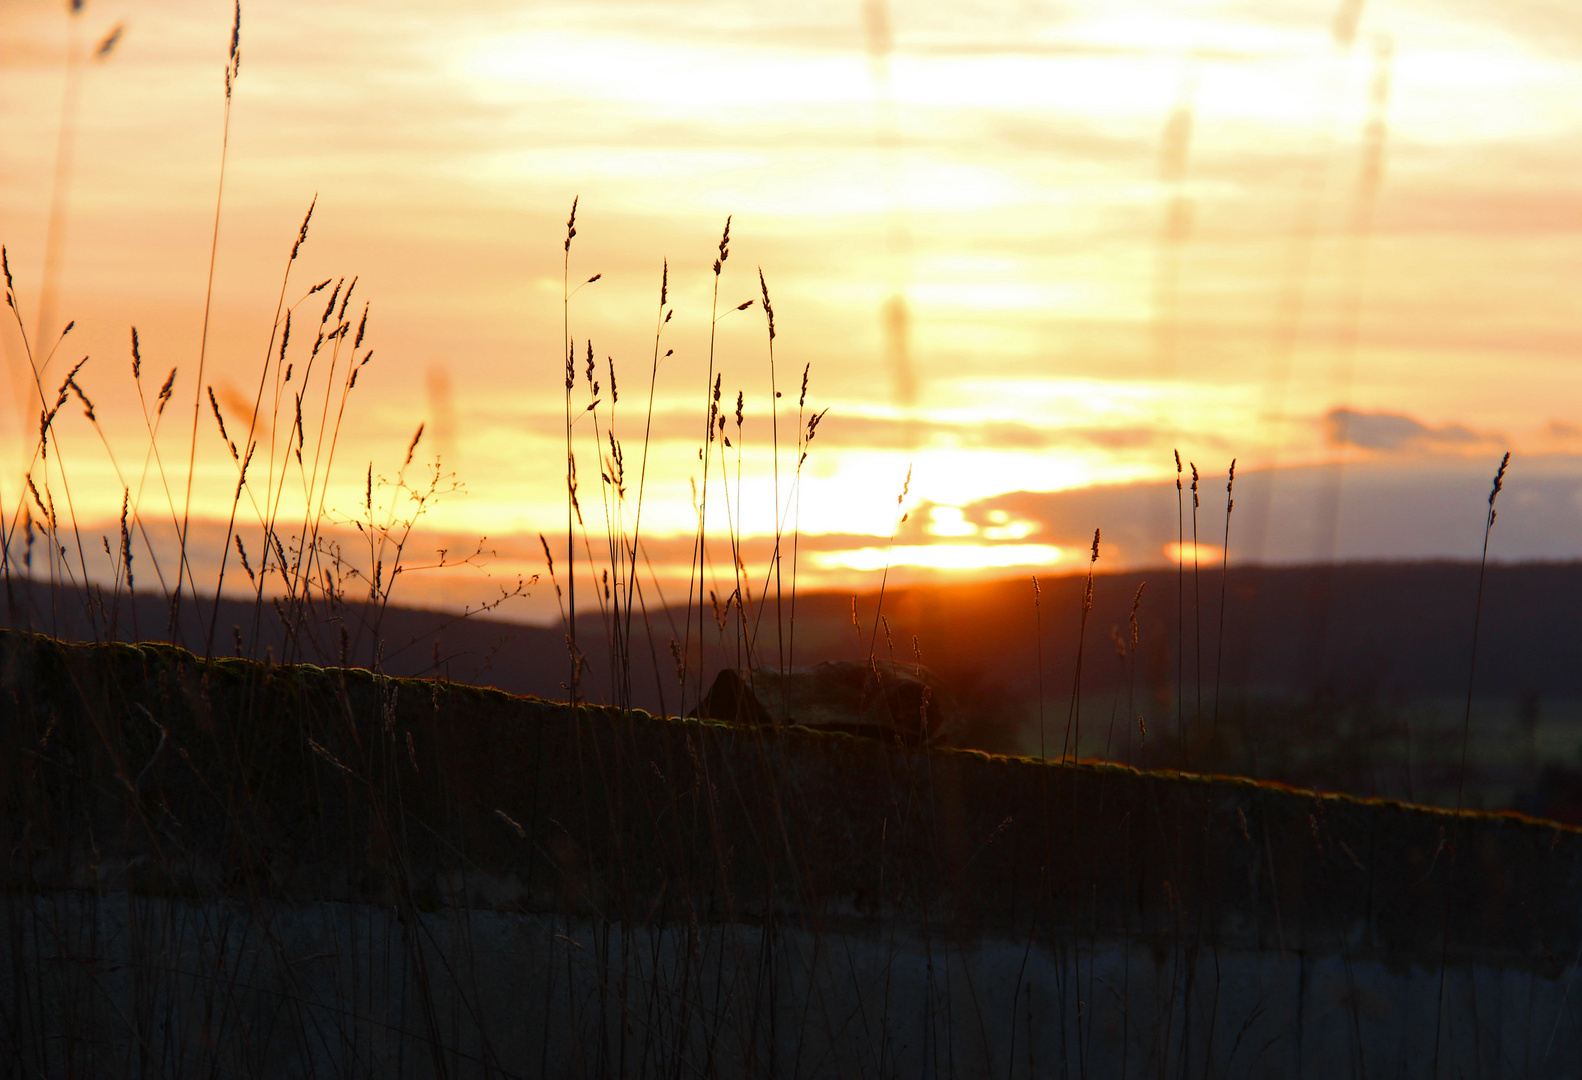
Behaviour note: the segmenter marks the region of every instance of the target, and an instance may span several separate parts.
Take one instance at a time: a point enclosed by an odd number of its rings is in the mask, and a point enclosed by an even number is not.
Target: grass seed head
[[[299,229],[299,235],[292,249],[290,260],[294,262],[298,256],[301,245],[306,241],[308,234],[310,221],[316,204],[316,192],[311,200],[310,206]]]
[[[769,340],[772,342],[775,338],[774,314],[765,279],[761,267],[758,267],[758,273],[761,289],[763,305],[767,320]]]
[[[357,283],[360,277],[354,276],[353,280],[346,290],[341,300],[340,307],[336,315],[337,322],[344,320],[345,312]],[[339,332],[344,334],[344,326]]]
[[[1131,632],[1130,637],[1131,648],[1134,652],[1137,648],[1139,637],[1138,613],[1142,596],[1146,585],[1146,581],[1140,582],[1135,594],[1131,609],[1129,623]]]
[[[1503,478],[1507,469],[1510,458],[1510,452],[1506,451],[1496,473],[1488,500],[1489,506],[1492,508],[1498,495],[1501,491],[1503,486]]]
[[[256,582],[256,578],[254,572],[250,567],[248,557],[240,534],[239,533],[234,536],[236,546],[244,569],[250,580]]]
[[[808,419],[806,435],[804,441],[804,445],[810,444],[814,437],[821,421],[828,411],[828,408],[812,415]]]
[[[177,368],[173,367],[162,386],[157,397],[158,405],[156,415],[161,415],[164,408],[172,398],[174,380],[177,374]]]
[[[320,321],[321,328],[327,322],[334,310],[343,284],[346,280],[342,278],[336,281],[335,287]]]
[[[118,23],[96,48],[94,52],[94,60],[101,62],[107,59],[113,51],[125,33],[125,23]],[[76,5],[80,9],[80,2]]]
[[[713,264],[713,271],[716,278],[720,275],[724,262],[728,259],[730,234],[731,216],[727,216],[721,239],[718,246],[718,256]]]
[[[33,479],[30,472],[24,477],[35,504],[39,508],[41,518],[52,528],[54,524],[50,512]]]
[[[123,504],[120,521],[121,549],[122,562],[125,572],[127,590],[131,591],[134,587],[133,558],[128,520],[129,516],[129,489],[123,488]]]
[[[247,452],[242,459],[242,471],[236,475],[236,498],[242,498],[242,489],[247,486],[247,466],[253,464],[253,453],[258,447],[258,443],[247,443]]]
[[[229,439],[212,385],[206,388],[208,397],[223,441],[227,444],[234,459],[240,459],[234,442]]]

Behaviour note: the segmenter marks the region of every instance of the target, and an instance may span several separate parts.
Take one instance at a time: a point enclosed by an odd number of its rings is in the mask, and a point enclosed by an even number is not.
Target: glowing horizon
[[[237,475],[203,397],[211,384],[227,425],[245,430],[272,334],[280,277],[309,201],[319,200],[285,302],[322,280],[357,279],[374,354],[338,432],[337,472],[312,494],[344,522],[354,518],[368,473],[392,475],[421,423],[420,467],[434,454],[465,484],[427,519],[437,535],[565,536],[561,248],[570,200],[581,197],[570,268],[569,326],[579,365],[591,336],[603,400],[575,429],[589,530],[605,528],[598,466],[613,422],[633,471],[644,436],[662,261],[674,314],[660,347],[642,526],[657,543],[693,534],[711,336],[731,450],[710,450],[709,531],[761,540],[782,527],[832,539],[811,566],[837,584],[869,570],[905,512],[924,514],[897,542],[901,566],[946,574],[1074,565],[1092,521],[982,515],[995,499],[1174,480],[1174,448],[1208,476],[1339,462],[1411,472],[1481,463],[1506,448],[1559,461],[1582,449],[1582,420],[1569,411],[1579,337],[1566,281],[1573,246],[1582,20],[1515,3],[1497,19],[1419,2],[1304,3],[1275,12],[1145,2],[1096,12],[971,15],[942,4],[868,4],[889,30],[873,37],[856,0],[780,12],[696,6],[496,5],[441,18],[421,6],[287,3],[244,10],[203,388],[195,386],[218,173],[229,6],[207,0],[89,2],[80,16],[31,0],[0,12],[0,137],[12,151],[0,180],[0,226],[28,334],[78,320],[46,374],[49,392],[79,358],[99,430],[68,405],[56,433],[81,521],[114,521],[125,490],[146,487],[143,513],[169,518],[169,501],[142,471],[149,441],[129,372],[128,326],[140,328],[146,393],[175,366],[179,381],[160,441],[164,482],[182,489],[195,398],[200,406],[194,516],[225,519]],[[19,328],[0,329],[8,372],[0,495],[12,513],[36,435]],[[777,312],[773,385],[757,270],[762,267]],[[1132,565],[1171,557],[1152,534],[1116,549]],[[733,236],[712,321],[715,246],[728,213]],[[798,477],[797,427],[829,408]],[[310,298],[295,312],[294,350],[319,314]],[[264,417],[273,435],[291,425],[285,407]],[[125,32],[102,59],[92,51],[120,24]],[[613,356],[621,400],[607,395]]]

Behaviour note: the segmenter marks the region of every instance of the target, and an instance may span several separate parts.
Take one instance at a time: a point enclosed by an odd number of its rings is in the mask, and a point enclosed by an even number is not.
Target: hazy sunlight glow
[[[893,548],[873,547],[813,554],[812,560],[821,569],[843,569],[863,571],[881,571],[888,565],[948,570],[977,570],[1022,567],[1045,567],[1069,560],[1074,552],[1054,545],[1031,544],[981,545],[953,544],[897,545]]]

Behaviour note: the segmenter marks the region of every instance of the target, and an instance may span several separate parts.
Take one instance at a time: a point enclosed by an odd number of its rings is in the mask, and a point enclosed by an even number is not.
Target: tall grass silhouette
[[[1083,755],[1084,674],[1102,532],[1096,526],[1077,599],[1074,663],[1060,754],[1046,754],[1044,584],[1032,578],[1039,762],[987,761],[894,738],[862,740],[732,724],[704,714],[711,669],[796,668],[803,471],[828,408],[809,401],[811,364],[799,382],[794,463],[782,482],[775,311],[762,267],[755,297],[731,302],[729,217],[715,249],[687,594],[675,628],[651,561],[643,523],[671,299],[671,263],[663,260],[640,448],[629,444],[616,360],[573,334],[573,298],[603,275],[570,275],[580,199],[573,199],[562,246],[562,334],[566,539],[562,567],[539,534],[565,632],[565,701],[521,704],[447,683],[438,646],[423,680],[389,678],[389,624],[405,575],[484,563],[486,544],[416,557],[425,516],[461,488],[415,428],[389,473],[348,457],[342,430],[373,357],[369,311],[355,276],[292,284],[315,215],[314,197],[289,250],[249,412],[228,417],[209,378],[209,321],[242,22],[237,6],[225,74],[226,118],[193,399],[185,472],[160,439],[168,406],[188,389],[176,364],[155,390],[134,328],[129,370],[146,442],[124,471],[94,407],[86,357],[57,384],[45,377],[74,326],[46,345],[29,340],[4,248],[5,298],[24,342],[41,414],[29,461],[0,506],[0,557],[9,623],[103,644],[164,642],[191,650],[107,648],[88,654],[157,676],[76,725],[30,703],[17,746],[94,811],[51,858],[98,873],[100,839],[125,859],[121,877],[49,877],[21,840],[4,901],[16,971],[52,971],[79,946],[50,934],[122,917],[138,980],[124,1072],[265,1071],[239,1021],[235,1001],[258,990],[233,943],[234,921],[280,961],[279,1023],[299,1064],[331,1057],[369,1073],[513,1073],[482,1020],[495,988],[467,984],[489,960],[484,910],[540,920],[547,959],[525,976],[543,988],[538,1074],[550,1073],[549,1047],[570,1043],[583,1075],[712,1075],[742,1060],[773,1075],[818,1071],[803,1048],[865,1026],[864,1068],[885,1076],[914,1061],[948,1075],[973,1024],[983,1055],[1022,1075],[1017,1051],[1058,1046],[1060,1072],[1099,1070],[1110,1019],[1121,1029],[1123,1075],[1132,1063],[1134,1015],[1150,1017],[1149,1073],[1230,1070],[1268,1001],[1256,1000],[1221,1047],[1217,878],[1208,837],[1237,844],[1224,863],[1272,897],[1273,933],[1252,931],[1275,966],[1308,961],[1288,951],[1269,816],[1329,874],[1360,864],[1312,793],[1256,791],[1264,817],[1219,813],[1212,797],[1234,789],[1180,778],[1220,737],[1235,460],[1228,473],[1211,714],[1205,698],[1198,467],[1191,467],[1193,587],[1188,610],[1184,465],[1175,453],[1178,524],[1174,695],[1176,733],[1154,732],[1173,777],[1149,776]],[[21,1072],[93,1072],[103,972],[86,963],[54,982],[24,977],[6,1009],[2,1054]],[[743,477],[745,447],[765,409],[725,383],[740,370],[717,339],[720,322],[761,303],[766,322],[772,542],[760,566],[750,562]],[[285,924],[323,896],[278,872],[288,847],[346,874],[325,934],[337,942],[333,1009],[309,1001],[301,971],[324,956],[293,955]],[[1149,765],[1147,725],[1137,703],[1144,587],[1113,634],[1117,671],[1102,758]],[[997,904],[979,875],[1011,884],[1021,962],[1011,986],[976,987],[961,956],[976,903]],[[67,425],[79,407],[122,488],[114,536],[86,537],[70,480],[81,433]],[[896,670],[888,555],[866,635],[854,594],[850,625],[880,694]],[[1506,455],[1488,498],[1448,867],[1457,868],[1485,572]],[[794,829],[833,807],[868,816],[835,823],[876,851],[872,886],[841,892],[867,866],[830,866],[832,847]],[[878,1015],[841,1019],[816,982],[845,975]],[[201,440],[232,464],[219,500],[196,488]],[[222,836],[237,870],[210,894],[195,867]],[[393,1035],[360,1021],[323,1033],[375,1000],[400,1002]],[[1035,1032],[1029,965],[1036,947],[1056,1000]],[[669,720],[636,709],[633,672],[647,659]],[[1014,811],[980,829],[1002,792],[963,781],[978,767],[1015,792]],[[463,771],[499,760],[522,772],[480,794]],[[920,1014],[921,1052],[890,1038],[904,1002]],[[534,584],[521,578],[460,617],[496,610]],[[371,1048],[391,1040],[431,1060],[381,1062]],[[1363,1004],[1354,987],[1340,1003],[1361,1048]],[[1158,971],[1149,1008],[1134,1005],[1146,955]],[[1438,980],[1443,1015],[1452,935],[1444,918]],[[890,549],[907,517],[910,469],[895,503]],[[335,503],[341,473],[361,479],[361,501]],[[223,506],[223,529],[200,534],[202,505]],[[862,921],[875,952],[855,957],[849,925]],[[139,595],[156,598],[163,635],[140,616]],[[29,637],[43,670],[67,652]],[[221,625],[239,594],[251,625]],[[115,782],[82,787],[90,758]],[[1191,706],[1185,648],[1190,616],[1194,644]],[[172,943],[193,942],[200,980]],[[1140,819],[1163,798],[1178,817]],[[805,776],[824,767],[840,784],[810,785]],[[913,670],[921,679],[925,650],[912,637]],[[278,626],[280,653],[260,644]],[[1007,1033],[1004,1061],[989,1031]]]

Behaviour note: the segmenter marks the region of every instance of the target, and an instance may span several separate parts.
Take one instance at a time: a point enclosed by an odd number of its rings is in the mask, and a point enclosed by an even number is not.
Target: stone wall
[[[0,938],[0,1062],[14,1075],[910,1075],[1559,1075],[1582,1057],[1582,988],[1573,985],[1582,939],[1582,833],[1516,816],[1461,815],[1233,780],[919,750],[840,735],[758,729],[567,706],[443,683],[195,658],[164,646],[72,646],[9,631],[0,635]]]

